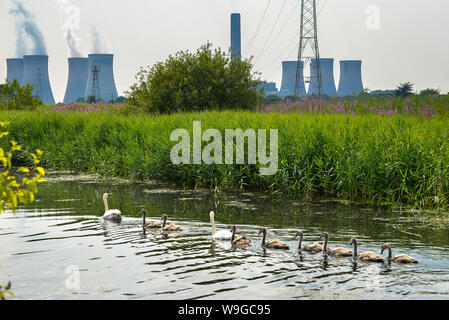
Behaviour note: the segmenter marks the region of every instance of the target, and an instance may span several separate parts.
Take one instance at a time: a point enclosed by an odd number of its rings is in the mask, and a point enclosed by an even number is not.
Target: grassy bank
[[[449,120],[447,116],[438,116],[427,119],[423,117],[399,115],[383,116],[378,115],[304,114],[255,113],[245,112],[212,112],[197,114],[177,114],[169,116],[125,116],[97,113],[60,113],[2,112],[0,120],[11,120],[10,134],[29,151],[39,147],[44,150],[43,163],[45,167],[58,170],[70,169],[75,171],[140,180],[157,180],[165,182],[173,182],[186,187],[213,187],[217,185],[225,190],[255,190],[274,194],[308,199],[327,198],[375,203],[387,203],[398,206],[449,209]],[[279,129],[279,172],[273,176],[259,176],[259,165],[171,165],[170,151],[174,144],[169,138],[173,129],[184,128],[191,132],[193,120],[202,120],[202,129],[215,128],[223,132],[227,129]],[[17,158],[16,162],[22,162],[25,158]]]

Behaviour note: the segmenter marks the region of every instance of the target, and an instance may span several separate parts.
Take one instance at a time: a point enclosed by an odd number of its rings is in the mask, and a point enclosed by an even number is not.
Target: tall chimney
[[[340,77],[338,93],[341,96],[343,96],[361,93],[364,89],[362,79],[361,70],[362,60],[347,60],[345,61],[340,61]]]
[[[50,105],[54,105],[55,103],[54,97],[52,91],[49,79],[48,66],[48,55],[25,55],[23,59],[24,65],[23,84],[28,83],[34,85],[33,95],[40,98],[44,104]]]
[[[95,95],[97,100],[102,100],[107,101],[116,100],[118,96],[114,78],[113,65],[113,54],[89,54],[89,73],[87,85],[84,96],[87,100],[90,96]]]
[[[68,80],[64,99],[64,103],[67,104],[75,101],[79,98],[84,98],[89,74],[89,62],[88,58],[69,58],[68,61],[69,71],[68,76]]]
[[[241,48],[241,17],[239,13],[234,13],[232,14],[231,15],[231,53],[232,57],[236,58],[241,59],[241,53],[242,55]]]

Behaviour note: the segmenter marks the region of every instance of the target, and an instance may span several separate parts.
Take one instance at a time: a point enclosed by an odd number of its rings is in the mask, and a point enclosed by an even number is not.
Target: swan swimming
[[[212,235],[213,239],[220,240],[231,240],[232,238],[232,232],[231,232],[228,230],[221,230],[217,232],[214,219],[214,215],[215,215],[213,211],[211,211],[210,214],[210,218],[212,229]]]
[[[108,193],[106,193],[103,195],[103,199],[105,208],[105,212],[103,216],[103,219],[110,221],[117,222],[121,222],[122,218],[120,210],[116,209],[113,209],[109,210],[108,203],[108,197],[109,199],[112,195]]]

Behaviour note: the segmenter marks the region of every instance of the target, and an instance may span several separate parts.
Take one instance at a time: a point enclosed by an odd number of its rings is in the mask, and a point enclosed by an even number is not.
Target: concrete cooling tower
[[[118,96],[114,78],[113,67],[113,54],[89,54],[89,73],[87,85],[84,95],[86,100],[91,96],[95,96],[97,100],[102,100],[107,101],[116,100]]]
[[[241,18],[240,14],[236,13],[232,14],[231,15],[231,56],[239,59],[241,58]]]
[[[334,59],[330,58],[324,58],[320,59],[320,63],[322,83],[322,95],[335,96],[337,93],[334,78]],[[310,64],[311,72],[311,79],[317,79],[316,71],[316,67],[314,67],[316,64],[316,59],[312,59]],[[308,95],[314,95],[312,94],[318,95],[318,91],[316,87],[309,85]]]
[[[23,84],[28,83],[34,85],[33,95],[40,98],[44,104],[50,105],[54,105],[55,103],[49,79],[48,68],[48,56],[44,55],[26,55],[23,59],[24,68],[23,79]]]
[[[343,96],[362,93],[363,89],[363,85],[361,71],[361,67],[362,61],[358,60],[348,60],[346,61],[340,61],[340,79],[339,84],[338,95]]]
[[[19,58],[12,58],[10,59],[6,59],[7,63],[7,82],[11,82],[15,79],[17,79],[22,84],[24,68],[23,59]]]
[[[297,61],[283,61],[282,64],[283,73],[282,80],[281,88],[280,90],[283,95],[287,95],[294,94],[295,92],[296,81],[297,69],[298,64]],[[301,61],[300,68],[300,88],[299,95],[306,95],[305,85],[304,80],[304,63],[305,62]]]
[[[79,98],[84,98],[86,90],[89,73],[89,62],[88,58],[68,58],[68,64],[69,68],[68,79],[64,100],[64,104],[75,102]]]

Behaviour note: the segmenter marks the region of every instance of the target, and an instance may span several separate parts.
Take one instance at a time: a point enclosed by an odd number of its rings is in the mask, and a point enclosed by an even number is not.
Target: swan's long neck
[[[165,216],[163,219],[163,223],[162,228],[165,228],[167,219]]]
[[[263,230],[262,245],[263,247],[265,245],[266,237],[266,230]]]
[[[105,214],[108,210],[109,212],[107,197],[104,197],[103,200],[104,200],[105,212]]]
[[[211,213],[210,218],[212,229],[212,234],[213,236],[216,232],[216,228],[214,219],[214,215],[212,214]]]
[[[232,236],[231,241],[233,242],[235,238],[235,236],[236,228],[233,228],[232,231]]]
[[[326,235],[324,238],[323,248],[322,249],[323,254],[326,254],[327,252],[328,237]]]
[[[146,224],[146,213],[143,213],[143,226],[147,225]]]
[[[353,242],[354,249],[353,252],[353,257],[356,258],[357,256],[357,242],[355,239]]]
[[[392,256],[392,251],[390,246],[387,246],[388,254],[388,259],[391,260]]]
[[[303,235],[301,235],[299,236],[298,251],[301,252],[302,248]]]

